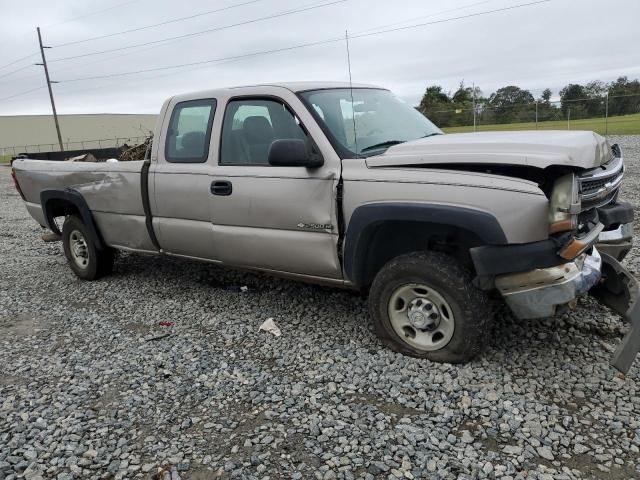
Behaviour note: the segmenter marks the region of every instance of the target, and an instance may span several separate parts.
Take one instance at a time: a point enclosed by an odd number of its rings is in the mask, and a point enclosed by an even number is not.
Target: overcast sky
[[[348,30],[353,37],[350,42],[353,80],[386,86],[411,103],[416,105],[428,84],[440,84],[454,91],[461,80],[481,87],[486,94],[511,83],[530,89],[536,96],[547,86],[556,93],[565,84],[599,79],[608,81],[623,75],[640,78],[640,0],[556,0],[509,10],[438,23],[433,22],[529,3],[536,0],[307,0],[296,2],[289,0],[133,0],[82,1],[78,0],[0,0],[0,10],[4,24],[0,61],[0,99],[46,85],[42,67],[28,65],[41,60],[36,55],[8,66],[3,66],[23,56],[39,52],[35,27],[41,26],[45,45],[55,46],[46,51],[52,79],[61,82],[53,87],[59,113],[157,113],[165,97],[188,91],[236,85],[297,80],[348,80],[345,42],[342,41],[186,68],[64,83],[65,80],[128,72],[249,54],[338,38]],[[0,115],[23,114],[47,114],[51,111],[46,87],[0,102]],[[322,4],[317,8],[182,39],[68,60],[58,59],[108,50],[226,26]],[[241,4],[246,5],[152,28],[66,46],[60,45]],[[424,26],[359,38],[360,33],[431,22]]]

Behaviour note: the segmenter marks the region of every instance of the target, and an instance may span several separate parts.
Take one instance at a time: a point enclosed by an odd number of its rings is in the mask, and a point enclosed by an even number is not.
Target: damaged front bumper
[[[541,318],[553,316],[559,307],[564,306],[590,290],[601,279],[601,272],[602,258],[595,247],[591,254],[584,254],[573,261],[560,265],[543,269],[536,269],[526,272],[496,276],[495,285],[511,309],[518,318],[524,319]]]
[[[561,308],[575,301],[577,297],[588,292],[631,324],[629,331],[617,348],[611,360],[611,364],[622,373],[627,373],[640,350],[640,285],[633,275],[626,270],[616,258],[621,250],[617,248],[609,248],[607,243],[599,243],[590,254],[584,254],[570,262],[557,266],[520,273],[500,275],[495,278],[495,285],[511,309],[518,318],[525,319],[539,318],[552,316]],[[622,244],[617,237],[612,245],[616,247]]]
[[[633,244],[633,222],[620,224],[617,228],[610,230],[606,230],[600,233],[598,243],[598,247],[600,251],[606,253],[619,261],[623,260],[631,249]]]

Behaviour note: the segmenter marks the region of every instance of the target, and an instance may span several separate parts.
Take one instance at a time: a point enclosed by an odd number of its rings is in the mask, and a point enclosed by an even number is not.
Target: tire
[[[416,252],[393,258],[376,275],[369,293],[369,308],[376,334],[388,348],[403,354],[445,363],[464,363],[475,357],[484,347],[487,328],[493,316],[490,301],[486,293],[476,288],[472,283],[472,274],[450,256],[436,252]]]
[[[73,215],[66,217],[62,231],[63,249],[69,265],[73,272],[80,278],[84,280],[95,280],[103,276],[108,275],[112,271],[114,260],[113,250],[109,249],[98,249],[93,239],[86,226],[78,216]]]

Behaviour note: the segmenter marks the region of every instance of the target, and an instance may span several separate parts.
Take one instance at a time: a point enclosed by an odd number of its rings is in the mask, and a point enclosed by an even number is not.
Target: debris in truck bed
[[[99,161],[93,154],[89,153],[85,153],[85,154],[74,156],[66,159],[66,161],[73,162],[97,162]]]
[[[130,147],[126,144],[123,145],[121,152],[118,159],[120,161],[130,161],[143,160],[147,151],[151,144],[154,135],[150,135],[152,136],[147,137],[144,142],[138,145]]]

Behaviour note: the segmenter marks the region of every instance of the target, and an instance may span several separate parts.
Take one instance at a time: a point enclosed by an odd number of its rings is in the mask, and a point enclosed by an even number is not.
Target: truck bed
[[[41,205],[40,195],[43,190],[57,189],[61,190],[70,189],[75,190],[83,196],[97,224],[106,244],[116,248],[155,251],[146,228],[141,189],[141,172],[144,160],[112,163],[100,162],[68,162],[19,159],[13,162],[16,176],[26,201],[27,210],[41,225],[46,226],[46,221]]]

